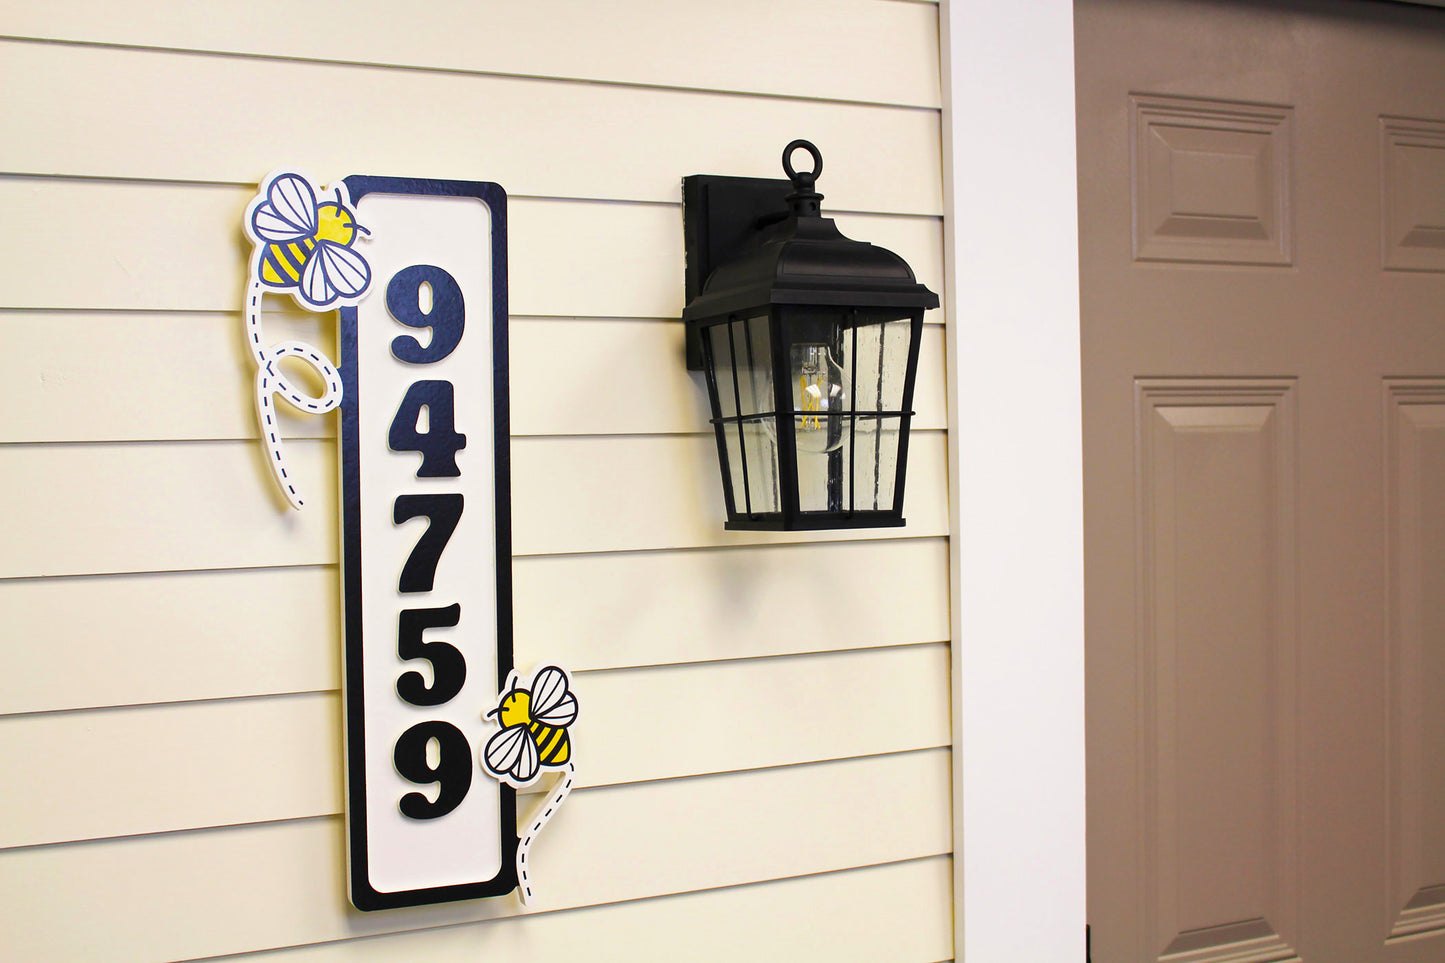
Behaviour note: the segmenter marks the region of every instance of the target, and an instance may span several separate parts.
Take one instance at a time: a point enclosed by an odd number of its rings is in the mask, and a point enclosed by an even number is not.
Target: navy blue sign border
[[[365,744],[362,645],[359,429],[357,403],[359,398],[357,310],[353,307],[340,310],[340,373],[342,378],[341,435],[342,570],[344,627],[348,830],[350,897],[355,908],[367,911],[503,895],[516,888],[516,792],[501,784],[501,810],[498,830],[501,842],[501,870],[492,880],[389,893],[376,891],[369,883],[366,837]],[[485,202],[491,213],[494,450],[497,596],[497,678],[500,685],[513,669],[513,638],[507,268],[506,192],[496,183],[354,175],[344,178],[353,205],[370,193],[473,197]]]

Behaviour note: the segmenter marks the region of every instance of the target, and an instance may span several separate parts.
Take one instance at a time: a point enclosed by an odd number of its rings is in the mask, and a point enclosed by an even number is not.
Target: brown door
[[[1082,0],[1076,5],[1086,519],[1089,908],[1097,963],[1303,960],[1307,963],[1445,962],[1445,10],[1373,2],[1187,2]]]

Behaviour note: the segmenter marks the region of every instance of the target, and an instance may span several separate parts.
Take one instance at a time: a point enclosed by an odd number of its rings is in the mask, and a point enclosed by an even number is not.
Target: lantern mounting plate
[[[711,175],[692,175],[683,179],[683,210],[686,259],[685,276],[685,304],[699,296],[714,267],[738,256],[755,238],[760,227],[785,218],[789,210],[786,198],[795,190],[791,180]],[[700,336],[690,331],[686,340],[688,370],[700,370],[704,367]]]

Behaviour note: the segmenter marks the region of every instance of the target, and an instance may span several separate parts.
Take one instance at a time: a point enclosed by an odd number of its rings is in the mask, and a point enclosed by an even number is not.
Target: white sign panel
[[[363,911],[500,894],[517,887],[515,789],[484,774],[476,759],[497,725],[483,714],[512,672],[505,194],[496,184],[353,176],[344,179],[357,224],[369,232],[365,249],[372,289],[358,304],[341,309],[343,578],[350,892],[353,904]]]

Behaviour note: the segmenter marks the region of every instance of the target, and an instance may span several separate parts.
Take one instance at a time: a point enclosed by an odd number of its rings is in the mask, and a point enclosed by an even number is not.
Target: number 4
[[[388,445],[392,451],[419,451],[422,455],[422,462],[416,473],[417,477],[459,477],[461,473],[456,462],[456,452],[466,447],[466,435],[455,431],[454,385],[448,380],[421,380],[410,385],[392,421],[388,435]],[[427,410],[427,431],[418,430],[423,407]]]

